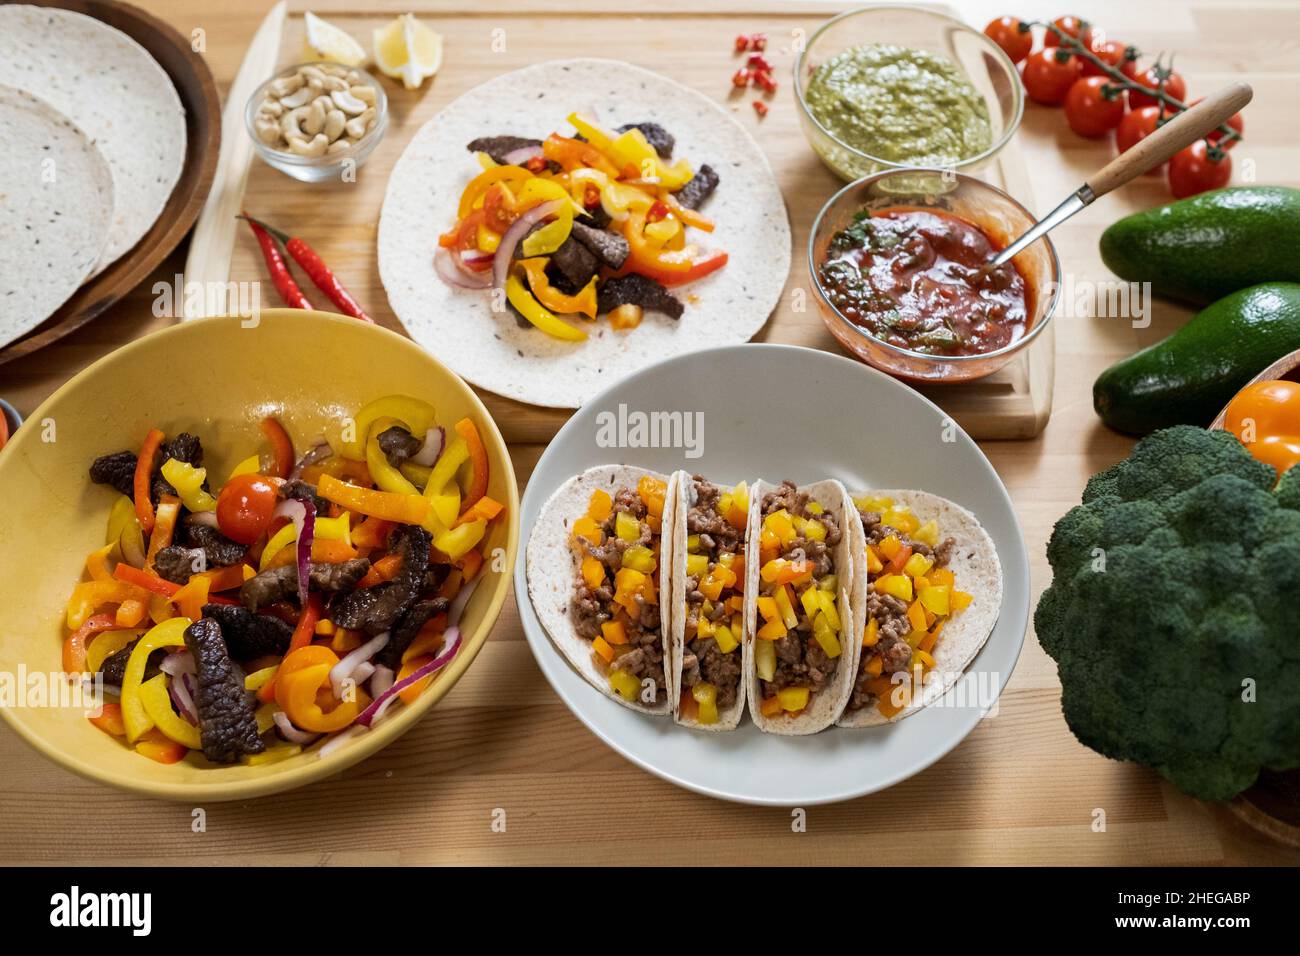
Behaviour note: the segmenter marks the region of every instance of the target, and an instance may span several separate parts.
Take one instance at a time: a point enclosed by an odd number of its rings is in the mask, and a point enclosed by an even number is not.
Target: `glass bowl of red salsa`
[[[1033,244],[1004,266],[982,275],[981,265],[1036,222],[1030,212],[1004,192],[973,177],[949,171],[915,169],[879,173],[847,185],[826,203],[812,227],[808,251],[810,272],[825,325],[846,349],[867,363],[897,376],[928,382],[957,383],[987,376],[1002,367],[1043,332],[1055,312],[1060,276],[1059,260],[1049,238]]]

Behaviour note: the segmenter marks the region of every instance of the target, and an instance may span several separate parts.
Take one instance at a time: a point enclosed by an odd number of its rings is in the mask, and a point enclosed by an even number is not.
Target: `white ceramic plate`
[[[648,771],[688,789],[719,798],[761,805],[804,806],[847,799],[887,788],[926,768],[960,743],[992,705],[1014,669],[1025,636],[1030,600],[1028,557],[1009,494],[982,452],[939,408],[902,383],[857,362],[830,353],[796,347],[753,344],[712,349],[659,362],[619,382],[584,405],[559,432],[537,464],[522,501],[521,540],[526,541],[542,504],[568,477],[594,465],[619,461],[668,473],[682,467],[726,484],[760,477],[801,483],[832,476],[852,489],[914,487],[948,497],[974,512],[995,541],[1004,573],[1004,600],[995,630],[959,685],[967,700],[958,707],[953,695],[894,725],[856,730],[834,728],[808,738],[761,734],[748,718],[733,733],[701,733],[619,707],[592,688],[571,668],[546,635],[529,603],[523,560],[516,566],[515,590],[527,639],[545,676],[576,716],[612,748]],[[626,413],[678,412],[704,416],[699,457],[683,447],[608,447],[601,426],[619,418],[620,405]]]

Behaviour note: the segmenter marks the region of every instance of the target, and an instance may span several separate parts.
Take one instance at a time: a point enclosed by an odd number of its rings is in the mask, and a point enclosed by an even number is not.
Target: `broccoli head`
[[[1036,607],[1035,626],[1041,644],[1058,665],[1065,719],[1081,742],[1108,757],[1138,762],[1156,769],[1183,792],[1202,799],[1228,799],[1252,784],[1262,768],[1281,770],[1300,766],[1300,465],[1277,481],[1273,468],[1254,459],[1231,433],[1180,426],[1153,433],[1136,445],[1130,457],[1089,480],[1082,501],[1056,524],[1046,550],[1054,579]]]

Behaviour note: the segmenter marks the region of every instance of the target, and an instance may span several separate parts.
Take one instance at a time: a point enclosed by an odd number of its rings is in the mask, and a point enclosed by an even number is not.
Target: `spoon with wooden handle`
[[[1167,122],[1141,141],[1115,158],[1091,177],[1086,183],[1029,230],[1001,251],[984,267],[986,271],[1008,262],[1032,243],[1100,197],[1169,160],[1181,150],[1214,130],[1247,105],[1253,97],[1253,90],[1247,83],[1237,82],[1225,86]]]

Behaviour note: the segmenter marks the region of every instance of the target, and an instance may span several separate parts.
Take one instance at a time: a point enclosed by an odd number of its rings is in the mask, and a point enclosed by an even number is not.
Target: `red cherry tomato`
[[[1169,163],[1168,178],[1171,191],[1176,198],[1183,198],[1226,186],[1231,176],[1231,157],[1225,154],[1218,160],[1210,159],[1205,141],[1199,140],[1173,156]]]
[[[1023,64],[1022,78],[1028,96],[1034,101],[1044,105],[1058,105],[1063,102],[1072,85],[1081,77],[1082,66],[1078,58],[1068,55],[1063,63],[1058,59],[1059,49],[1047,47],[1030,54]]]
[[[1244,133],[1244,122],[1240,111],[1228,119],[1225,124],[1239,134]],[[1207,135],[1210,142],[1218,144],[1224,135],[1221,131],[1216,129]],[[1240,140],[1233,139],[1223,144],[1221,148],[1226,150],[1234,147]],[[1202,101],[1203,97],[1188,103],[1189,108]]]
[[[1116,146],[1121,153],[1131,148],[1156,130],[1161,108],[1154,106],[1149,106],[1127,112],[1116,129]],[[1164,164],[1147,171],[1147,175],[1157,175],[1163,172]]]
[[[1118,41],[1094,41],[1089,48],[1091,53],[1113,68],[1120,69],[1125,61],[1126,46]],[[1083,76],[1102,76],[1106,75],[1102,69],[1088,59],[1083,58]]]
[[[1070,128],[1079,135],[1087,137],[1101,136],[1118,126],[1123,118],[1125,111],[1123,92],[1115,90],[1113,82],[1107,76],[1081,77],[1068,90],[1064,104],[1065,115]]]
[[[1088,23],[1073,15],[1059,16],[1052,24],[1069,36],[1082,42],[1088,48],[1094,32]],[[1045,32],[1044,45],[1048,47],[1054,47],[1059,45],[1060,41],[1055,32],[1049,29]]]
[[[278,502],[277,490],[260,474],[243,474],[230,479],[221,490],[217,504],[217,518],[220,532],[238,543],[250,545],[258,539],[271,521],[273,512]]]
[[[1182,101],[1186,94],[1186,84],[1180,74],[1173,72],[1166,78],[1164,85],[1164,92],[1175,99]],[[1131,77],[1134,81],[1142,86],[1153,90],[1159,86],[1160,80],[1153,65]],[[1159,101],[1153,97],[1137,91],[1129,90],[1129,101],[1131,108],[1137,108],[1153,105],[1159,105]]]
[[[984,29],[984,33],[1006,52],[1010,59],[1015,63],[1021,62],[1031,51],[1033,42],[1031,32],[1027,29],[1021,30],[1022,21],[1015,17],[1003,16],[990,22]]]

